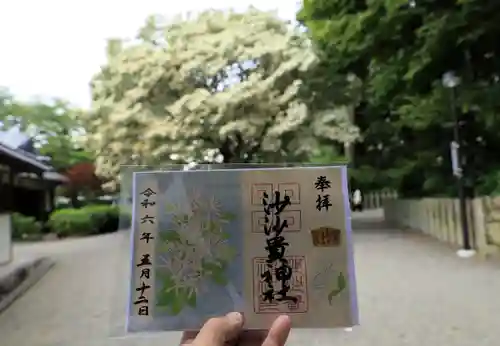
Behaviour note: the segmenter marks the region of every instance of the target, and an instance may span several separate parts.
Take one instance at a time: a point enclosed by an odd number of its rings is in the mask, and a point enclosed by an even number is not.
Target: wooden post
[[[43,172],[38,172],[37,175],[40,180],[41,186],[41,195],[39,199],[38,208],[38,219],[43,222],[47,221],[47,214],[48,216],[46,205],[46,196],[47,188],[46,183],[43,176]]]
[[[15,173],[12,167],[10,166],[9,166],[7,183],[5,186],[5,207],[7,212],[13,212],[15,203],[14,202],[14,183]]]
[[[48,188],[48,189],[46,192],[48,196],[47,207],[46,209],[48,214],[50,214],[55,208],[55,186],[51,184],[47,184]]]

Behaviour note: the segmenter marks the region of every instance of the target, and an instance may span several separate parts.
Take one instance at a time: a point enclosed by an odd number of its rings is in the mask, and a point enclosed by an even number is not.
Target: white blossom
[[[298,96],[306,72],[314,67],[318,60],[305,34],[280,19],[274,14],[251,8],[244,13],[211,10],[192,17],[178,18],[170,22],[156,16],[149,19],[138,41],[126,43],[113,40],[108,51],[108,62],[92,80],[93,111],[87,120],[90,130],[88,145],[98,153],[97,167],[100,173],[109,176],[118,176],[120,164],[161,165],[176,160],[187,163],[204,161],[219,162],[225,159],[219,149],[228,141],[240,141],[239,158],[246,157],[257,145],[260,153],[289,152],[293,153],[308,152],[315,148],[320,137],[351,143],[358,135],[342,112],[323,112],[312,114]],[[284,135],[293,140],[283,141]]]

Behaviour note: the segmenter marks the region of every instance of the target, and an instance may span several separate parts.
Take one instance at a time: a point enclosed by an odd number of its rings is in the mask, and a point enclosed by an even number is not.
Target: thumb
[[[223,346],[228,341],[237,338],[242,329],[244,320],[242,314],[237,312],[232,312],[223,317],[213,318],[207,321],[201,329],[197,336],[192,343],[193,346]]]

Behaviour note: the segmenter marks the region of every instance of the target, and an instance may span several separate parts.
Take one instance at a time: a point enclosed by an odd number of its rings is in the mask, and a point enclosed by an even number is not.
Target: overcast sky
[[[0,43],[2,47],[0,57],[0,86],[8,87],[16,96],[25,99],[33,97],[61,97],[80,107],[89,107],[90,97],[88,84],[92,76],[105,61],[105,51],[106,39],[110,37],[133,37],[148,15],[153,14],[175,15],[180,12],[197,11],[209,8],[230,8],[243,9],[251,5],[263,10],[277,9],[282,18],[294,19],[298,1],[294,0],[210,0],[206,1],[198,0],[107,0],[101,1],[93,0],[79,1],[57,0],[23,0],[9,1],[5,0],[0,7]]]

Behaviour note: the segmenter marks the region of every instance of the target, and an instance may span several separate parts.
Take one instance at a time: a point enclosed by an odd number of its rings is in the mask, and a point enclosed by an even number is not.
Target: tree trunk
[[[72,191],[70,192],[70,196],[71,206],[74,208],[78,208],[80,207],[80,203],[78,199],[78,192],[76,191]]]

